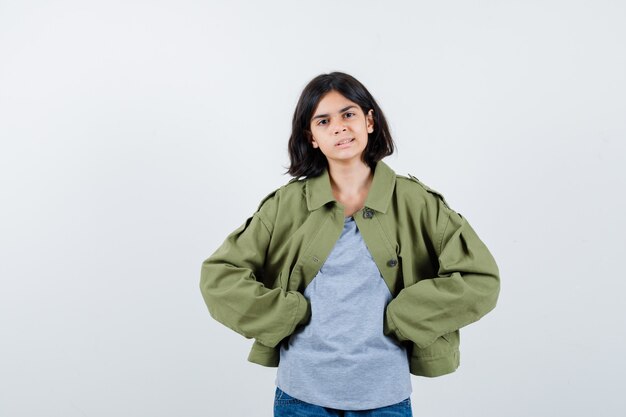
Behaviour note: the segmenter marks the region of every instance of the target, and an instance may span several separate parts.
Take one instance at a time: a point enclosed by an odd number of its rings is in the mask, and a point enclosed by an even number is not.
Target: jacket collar
[[[376,165],[374,172],[373,180],[364,206],[380,212],[385,213],[389,205],[395,184],[396,176],[395,172],[387,165],[380,160]],[[330,202],[336,202],[332,193],[328,168],[326,168],[321,175],[306,180],[306,193],[307,207],[309,211],[313,211]]]

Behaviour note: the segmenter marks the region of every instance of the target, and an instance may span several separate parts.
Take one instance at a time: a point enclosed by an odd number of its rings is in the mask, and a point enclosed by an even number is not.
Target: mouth
[[[336,143],[335,146],[339,146],[344,145],[350,143],[354,141],[354,138],[350,138],[348,139],[344,139]]]

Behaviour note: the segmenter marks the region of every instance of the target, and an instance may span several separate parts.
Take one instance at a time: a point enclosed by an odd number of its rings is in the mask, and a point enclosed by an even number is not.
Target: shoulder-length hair
[[[301,94],[294,113],[292,124],[292,131],[288,144],[288,150],[291,163],[287,172],[295,177],[312,177],[319,176],[327,166],[327,159],[319,148],[314,148],[311,143],[312,139],[310,125],[314,112],[322,98],[331,91],[336,91],[351,101],[359,105],[365,115],[373,109],[374,127],[373,132],[368,135],[368,143],[362,155],[362,160],[372,168],[384,157],[392,154],[395,146],[389,130],[387,122],[382,111],[372,96],[362,83],[350,75],[340,72],[333,72],[319,75],[309,82]]]

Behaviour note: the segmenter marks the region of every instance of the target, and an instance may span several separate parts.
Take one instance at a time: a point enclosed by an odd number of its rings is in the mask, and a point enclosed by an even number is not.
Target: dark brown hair
[[[336,91],[351,101],[359,105],[365,115],[373,108],[374,128],[372,133],[368,134],[368,143],[362,155],[363,161],[373,168],[378,161],[393,153],[395,146],[388,127],[384,114],[372,96],[362,83],[350,75],[340,72],[319,75],[309,82],[301,94],[294,113],[292,124],[292,131],[288,144],[288,150],[291,163],[287,172],[295,177],[312,177],[319,176],[327,166],[327,159],[319,148],[314,148],[311,144],[312,135],[310,129],[310,125],[313,114],[321,99],[329,92]]]

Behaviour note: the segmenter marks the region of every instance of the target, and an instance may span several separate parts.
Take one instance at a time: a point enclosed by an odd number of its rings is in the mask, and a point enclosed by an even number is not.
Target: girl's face
[[[361,160],[361,156],[368,143],[368,134],[374,130],[373,110],[369,110],[368,115],[364,114],[359,105],[349,100],[337,91],[331,91],[323,96],[314,112],[310,125],[312,136],[312,147],[320,149],[327,159],[330,165],[337,163],[347,163],[356,160]]]

